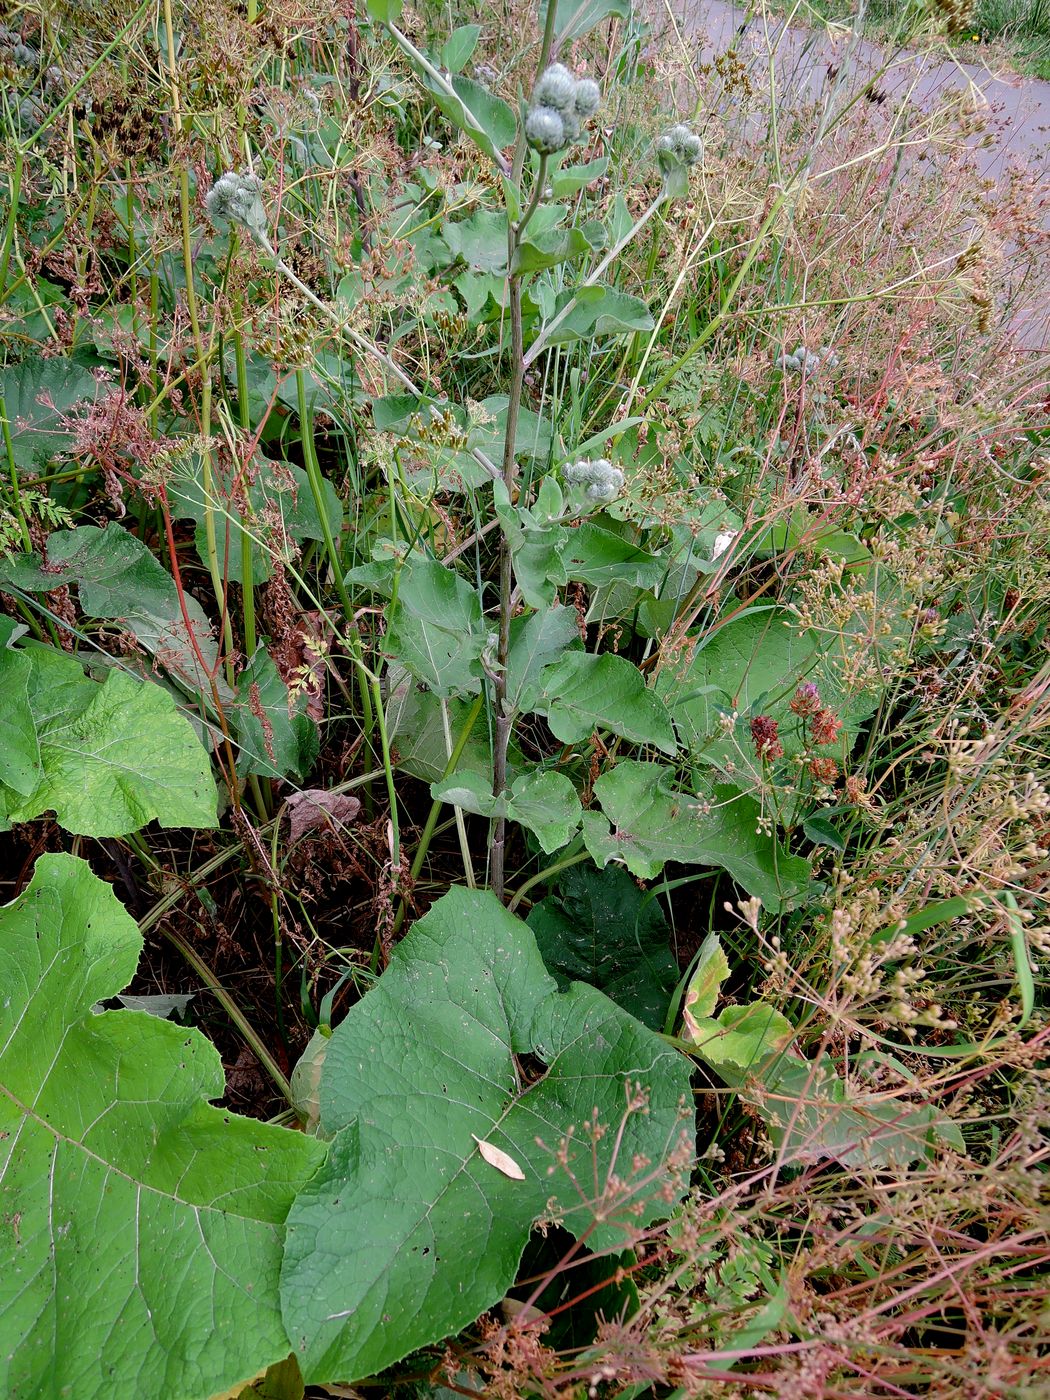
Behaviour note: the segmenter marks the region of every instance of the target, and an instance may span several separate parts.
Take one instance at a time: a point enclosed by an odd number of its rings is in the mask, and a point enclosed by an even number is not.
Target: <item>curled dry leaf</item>
[[[318,827],[343,826],[354,820],[360,812],[361,802],[354,796],[329,792],[323,789],[309,789],[291,795],[286,801],[290,824],[290,839],[293,844],[308,832]]]
[[[472,1134],[483,1159],[510,1179],[517,1180],[525,1180],[525,1175],[521,1167],[509,1154],[490,1143],[479,1138]]]

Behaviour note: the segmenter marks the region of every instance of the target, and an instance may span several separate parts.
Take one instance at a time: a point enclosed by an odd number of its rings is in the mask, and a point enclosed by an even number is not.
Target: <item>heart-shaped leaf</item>
[[[244,1381],[291,1351],[276,1303],[283,1220],[293,1196],[322,1158],[323,1146],[304,1136],[237,1116],[207,1104],[225,1090],[220,1056],[202,1034],[139,1011],[94,1012],[95,1005],[121,991],[134,974],[143,939],[109,887],[79,858],[55,853],[40,857],[31,885],[0,914],[0,1314],[0,1393],[13,1397],[76,1396],[78,1400],[113,1400],[126,1396],[207,1397]]]
[[[134,832],[156,818],[164,826],[208,828],[217,825],[217,796],[208,756],[189,724],[162,686],[113,670],[101,684],[88,678],[75,658],[34,643],[22,651],[0,650],[0,732],[21,735],[20,744],[0,756],[0,827],[54,811],[60,824],[76,834],[115,837]],[[36,758],[35,764],[26,726],[32,724]]]
[[[534,1222],[552,1216],[595,1248],[616,1247],[636,1227],[667,1213],[659,1166],[690,1118],[688,1065],[657,1037],[600,993],[580,983],[561,993],[545,971],[531,932],[489,893],[456,889],[442,898],[398,946],[382,979],[333,1031],[321,1077],[321,1130],[334,1135],[327,1164],[300,1195],[289,1216],[282,1290],[285,1318],[308,1383],[370,1376],[417,1348],[459,1331],[507,1292]],[[518,1181],[483,1155],[479,1142],[507,1154],[524,1176]],[[534,1083],[523,1082],[520,1056],[541,1059],[547,1068]],[[596,1121],[610,1130],[599,1136],[590,1132]],[[610,1172],[621,1174],[623,1186],[610,1185]],[[652,1164],[639,1171],[635,1154]]]

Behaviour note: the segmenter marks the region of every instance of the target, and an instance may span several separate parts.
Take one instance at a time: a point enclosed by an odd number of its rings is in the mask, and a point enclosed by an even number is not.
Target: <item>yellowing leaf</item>
[[[510,1179],[517,1180],[525,1180],[525,1174],[519,1165],[509,1154],[492,1144],[472,1134],[483,1159]]]
[[[695,1043],[699,1040],[698,1020],[713,1016],[722,982],[728,977],[730,969],[718,936],[712,933],[706,939],[699,952],[696,966],[687,988],[684,1001],[682,1037]]]

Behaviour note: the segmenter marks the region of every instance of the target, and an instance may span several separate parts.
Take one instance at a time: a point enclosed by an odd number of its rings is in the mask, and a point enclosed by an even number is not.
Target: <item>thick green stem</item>
[[[513,588],[513,575],[510,539],[502,530],[499,551],[499,610],[496,673],[493,682],[495,725],[492,791],[495,798],[501,798],[507,786],[507,760],[514,716],[508,706],[507,679]],[[513,499],[516,473],[515,446],[524,378],[523,330],[520,277],[510,275],[508,287],[511,333],[511,378],[506,425],[502,477],[508,496]],[[500,815],[494,820],[489,852],[489,877],[492,890],[502,901],[505,882],[506,816]],[[510,225],[508,267],[512,266],[518,241],[517,227]]]
[[[301,369],[297,374],[297,392],[305,468],[322,527],[326,552],[346,622],[345,637],[360,684],[363,722],[367,743],[371,749],[377,731],[390,809],[392,862],[396,877],[401,862],[398,808],[391,755],[379,679],[365,666],[361,645],[354,623],[352,605],[346,588],[341,561],[328,519],[322,476],[313,438],[311,409],[307,400],[305,374]]]
[[[242,625],[245,653],[250,658],[256,650],[257,642],[254,588],[252,542],[247,517],[242,523],[241,538]],[[234,303],[236,323],[233,333],[233,339],[238,391],[238,414],[242,435],[247,437],[251,426],[246,357],[241,329],[242,308],[239,296]],[[245,517],[248,513],[247,491],[245,492]]]
[[[0,303],[5,296],[8,270],[14,241],[24,163],[24,152],[19,148],[16,152],[14,166],[10,177],[9,196],[9,207],[2,251],[0,255]]]
[[[181,245],[189,318],[196,357],[202,373],[200,417],[203,504],[207,565],[221,622],[226,653],[227,680],[232,687],[234,680],[232,668],[233,638],[222,571],[219,566],[214,507],[214,482],[212,456],[208,441],[211,425],[211,390],[210,347],[206,348],[201,326],[194,280],[189,179],[188,169],[183,164],[179,174],[179,206]],[[171,95],[172,121],[175,137],[180,137],[183,129],[171,0],[163,0],[169,86]]]
[[[444,802],[434,799],[421,835],[410,869],[410,880],[413,884],[421,872]],[[456,769],[465,749],[482,706],[483,696],[479,695],[469,712],[462,731],[444,769],[443,778],[448,778]],[[400,930],[407,912],[407,902],[403,897],[394,922],[394,933]]]
[[[22,506],[19,480],[5,398],[0,393],[0,432],[2,432],[4,451],[7,459],[11,484],[11,498],[13,510],[18,521],[24,552],[28,553],[32,551],[32,544],[27,520]]]

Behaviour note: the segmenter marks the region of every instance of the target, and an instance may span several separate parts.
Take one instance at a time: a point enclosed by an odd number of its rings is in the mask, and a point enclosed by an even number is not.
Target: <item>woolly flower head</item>
[[[683,124],[677,124],[661,135],[657,142],[658,161],[665,172],[677,167],[695,165],[703,156],[703,143],[699,137]]]
[[[578,138],[583,126],[598,110],[601,94],[597,83],[590,79],[576,79],[564,65],[556,63],[547,67],[537,81],[526,118],[525,133],[529,145],[541,155],[550,155],[566,147]]]
[[[526,116],[525,127],[526,138],[530,146],[542,155],[550,155],[563,148],[567,143],[567,136],[562,116],[555,109],[545,106],[531,108]]]
[[[583,78],[576,83],[575,104],[575,111],[580,118],[585,121],[593,117],[598,111],[601,100],[601,92],[597,83],[592,79]]]
[[[581,460],[563,467],[562,474],[565,481],[570,484],[586,486],[586,498],[593,503],[609,502],[615,499],[623,489],[625,477],[621,469],[612,465],[606,458],[593,460]]]
[[[560,63],[554,63],[546,68],[537,81],[531,100],[533,106],[551,108],[558,112],[568,111],[575,106],[577,87],[577,81],[568,69]]]
[[[803,375],[814,373],[822,367],[833,369],[839,364],[839,358],[834,349],[828,346],[823,346],[817,351],[811,351],[801,343],[791,352],[785,352],[775,359],[775,366],[783,371]]]
[[[242,175],[232,171],[224,174],[217,180],[205,198],[205,205],[209,219],[218,232],[225,232],[232,225],[243,226],[262,248],[270,248],[267,218],[261,197],[261,184],[256,176]]]

